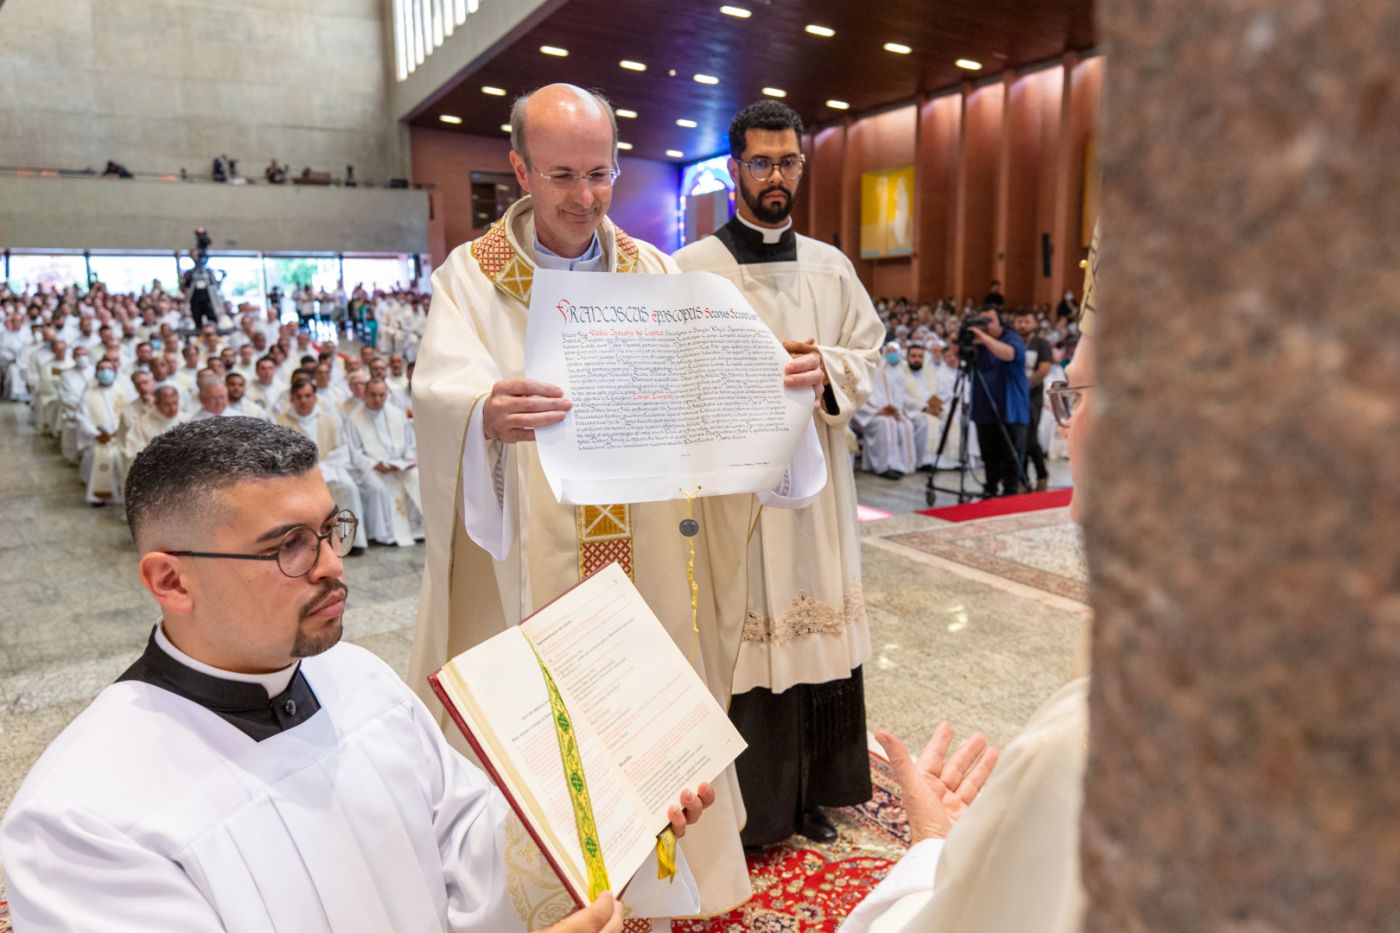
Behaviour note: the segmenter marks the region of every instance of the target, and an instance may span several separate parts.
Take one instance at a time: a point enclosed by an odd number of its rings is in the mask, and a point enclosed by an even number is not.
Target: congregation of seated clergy
[[[353,553],[361,554],[367,545],[411,546],[423,538],[410,379],[426,315],[420,294],[408,291],[370,294],[357,287],[353,299],[357,321],[372,320],[374,341],[342,353],[335,337],[315,343],[306,324],[243,306],[217,324],[211,321],[196,330],[185,294],[165,292],[158,281],[140,295],[112,295],[97,281],[85,292],[74,286],[19,293],[0,285],[0,399],[27,404],[32,425],[76,468],[85,500],[93,506],[122,505],[124,480],[131,464],[156,437],[182,423],[216,417],[248,416],[294,428],[317,444],[321,473],[339,500],[363,519]],[[301,321],[316,320],[319,309],[298,303]]]

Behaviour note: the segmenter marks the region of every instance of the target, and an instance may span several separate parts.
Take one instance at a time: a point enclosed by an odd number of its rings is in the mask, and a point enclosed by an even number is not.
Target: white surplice
[[[317,445],[320,471],[338,506],[352,511],[359,519],[354,546],[364,548],[367,544],[367,528],[361,494],[352,469],[351,453],[346,431],[340,418],[330,409],[323,410],[322,402],[318,399],[310,415],[302,416],[294,410],[281,414],[275,419],[278,424],[301,433]]]
[[[400,546],[412,546],[423,534],[422,508],[414,429],[403,411],[396,406],[388,404],[376,412],[363,405],[352,413],[345,423],[353,472],[360,489],[369,539],[382,543],[396,543]],[[399,468],[397,472],[381,472],[374,469],[377,464]]]
[[[914,847],[848,918],[839,933],[1078,933],[1086,903],[1079,872],[1079,831],[1088,735],[1088,677],[1078,677],[1062,687],[1043,704],[1016,738],[1006,745],[987,784],[944,841],[927,840]]]
[[[505,890],[503,823],[507,805],[485,776],[448,747],[434,721],[391,668],[362,648],[343,644],[300,664],[321,709],[299,725],[258,742],[201,705],[152,684],[128,681],[108,686],[47,749],[14,799],[0,831],[0,849],[15,928],[29,933],[102,930],[111,933],[348,933],[361,931],[493,933],[522,930]]]
[[[906,474],[914,471],[918,464],[913,422],[908,414],[913,404],[899,371],[900,364],[891,364],[882,361],[872,380],[872,390],[868,401],[855,415],[852,420],[859,430],[862,440],[861,469],[877,473],[892,471]],[[891,406],[896,412],[892,415],[879,414],[880,410]]]

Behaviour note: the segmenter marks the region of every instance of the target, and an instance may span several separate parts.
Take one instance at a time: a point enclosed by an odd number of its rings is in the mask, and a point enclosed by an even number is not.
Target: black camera
[[[992,319],[988,316],[984,315],[974,318],[970,318],[964,321],[959,331],[957,339],[960,355],[965,359],[970,359],[975,355],[977,347],[977,340],[972,328],[986,328]]]

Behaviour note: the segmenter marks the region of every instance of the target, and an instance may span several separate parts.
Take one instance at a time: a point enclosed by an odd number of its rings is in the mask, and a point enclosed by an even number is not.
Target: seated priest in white
[[[352,463],[365,506],[368,539],[374,543],[410,546],[423,538],[416,442],[412,424],[402,409],[388,402],[388,387],[384,381],[373,379],[366,385],[363,402],[346,420]]]
[[[126,404],[116,385],[116,363],[104,358],[96,366],[94,382],[84,393],[77,412],[77,443],[81,458],[80,477],[85,484],[85,501],[96,506],[122,502],[119,434],[121,414]]]
[[[261,407],[248,402],[246,394],[247,390],[247,381],[243,374],[235,371],[229,373],[224,377],[228,396],[228,412],[233,415],[260,418],[266,420],[269,416]]]
[[[198,421],[232,414],[227,411],[228,395],[224,379],[211,373],[207,373],[199,380],[197,397],[199,406],[190,415],[189,421]]]
[[[915,471],[918,465],[918,452],[914,424],[911,417],[923,407],[909,394],[901,374],[903,364],[898,343],[891,341],[883,349],[883,361],[874,374],[870,398],[854,415],[852,422],[862,441],[861,469],[894,479]]]
[[[142,370],[136,370],[130,377],[131,391],[125,394],[118,422],[115,457],[116,483],[118,489],[124,488],[126,473],[144,445],[139,428],[140,422],[154,410],[154,380],[150,373]]]
[[[901,371],[907,393],[913,403],[909,416],[914,429],[917,467],[923,468],[932,466],[940,436],[941,422],[937,419],[943,405],[936,395],[936,375],[932,367],[927,365],[928,345],[919,341],[911,341],[906,351],[906,359]]]
[[[943,759],[952,728],[943,722],[917,762],[912,762],[899,741],[888,733],[876,733],[891,761],[909,817],[913,847],[847,919],[839,933],[1079,933],[1087,903],[1080,876],[1079,831],[1087,753],[1089,679],[1087,675],[1073,678],[1047,699],[998,757],[977,759],[976,747]],[[1066,435],[1074,463],[1082,466],[1094,419],[1092,313],[1081,326],[1085,335],[1069,371],[1071,385],[1048,388],[1047,399]],[[1071,503],[1071,519],[1082,521],[1086,487],[1077,484]],[[1086,307],[1092,307],[1092,286],[1086,288]]]
[[[23,401],[28,399],[28,386],[26,380],[25,364],[28,352],[35,340],[33,329],[26,326],[26,317],[16,310],[6,317],[4,329],[0,331],[0,399],[11,401]]]
[[[407,411],[412,408],[410,380],[407,371],[407,366],[404,356],[398,352],[390,355],[388,362],[388,371],[385,380],[390,392],[390,401]]]
[[[364,393],[364,389],[369,380],[369,376],[363,371],[354,371],[347,377],[347,384],[349,395],[335,406],[343,419],[349,417],[350,413],[361,405]]]
[[[323,404],[316,383],[304,377],[299,377],[293,381],[290,409],[276,416],[276,423],[296,431],[317,444],[320,473],[338,504],[359,515],[363,513],[361,495],[352,470],[350,450],[342,420],[333,408]],[[367,543],[364,523],[359,523],[354,543],[349,553],[353,556],[363,552]]]
[[[155,389],[151,409],[137,424],[132,436],[132,444],[137,455],[149,445],[151,441],[164,432],[187,422],[189,417],[183,410],[178,389],[166,384]]]
[[[278,367],[276,362],[270,355],[259,358],[255,365],[256,378],[247,385],[246,399],[249,403],[259,406],[270,418],[273,414],[281,389],[281,385],[277,378]]]
[[[314,379],[316,387],[316,395],[319,401],[332,407],[349,396],[349,388],[342,383],[337,383],[334,377],[334,365],[331,359],[321,361],[316,365]]]
[[[57,436],[61,412],[59,397],[59,386],[63,374],[74,366],[74,361],[66,341],[55,337],[50,343],[50,352],[44,355],[38,367],[38,377],[32,385],[36,386],[31,403],[36,426],[41,434],[47,436]]]
[[[484,774],[449,746],[434,718],[392,668],[365,649],[340,642],[348,591],[342,559],[354,538],[357,518],[334,501],[320,474],[316,444],[288,429],[250,418],[210,418],[162,434],[133,464],[126,489],[128,518],[140,558],[136,573],[162,611],[143,654],[54,740],[29,773],[0,824],[0,849],[14,926],[19,931],[120,931],[124,933],[515,933],[524,929],[507,892],[506,801]],[[593,905],[548,928],[553,933],[622,931],[621,904],[604,892]],[[672,827],[680,836],[714,799],[703,784],[670,808]],[[633,902],[663,887],[653,860],[627,888]],[[687,867],[673,881],[695,891]]]
[[[77,435],[78,413],[83,401],[83,396],[92,381],[94,372],[91,352],[85,345],[79,344],[72,349],[73,366],[60,375],[57,387],[58,408],[56,432],[60,440],[60,452],[69,463],[78,464],[80,459]]]

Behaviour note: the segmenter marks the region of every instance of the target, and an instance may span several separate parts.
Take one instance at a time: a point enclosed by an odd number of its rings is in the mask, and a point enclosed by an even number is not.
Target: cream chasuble
[[[120,462],[120,445],[117,437],[124,405],[122,398],[114,387],[103,387],[94,385],[84,393],[77,414],[77,428],[78,446],[82,456],[81,474],[86,478],[85,500],[90,503],[123,502]],[[105,444],[97,440],[99,433],[112,435]]]
[[[799,510],[757,508],[750,497],[726,497],[706,503],[714,532],[723,520],[727,535],[714,534],[712,541],[745,540],[748,528],[756,528],[749,540],[746,603],[743,588],[732,587],[716,592],[728,656],[735,658],[732,693],[743,693],[757,687],[780,693],[796,683],[815,684],[844,679],[870,656],[870,639],[863,600],[855,483],[845,436],[846,424],[868,396],[884,329],[849,260],[835,248],[803,236],[796,236],[796,261],[738,262],[718,236],[710,236],[680,250],[674,259],[686,271],[710,271],[733,281],[780,341],[815,340],[831,384],[813,418],[827,465],[828,483],[810,506]],[[744,579],[740,555],[712,552],[717,581]]]
[[[727,696],[728,672],[712,666],[714,628],[710,601],[700,599],[701,648],[692,654],[692,616],[687,569],[687,541],[677,529],[687,512],[683,501],[576,508],[558,503],[550,492],[533,443],[495,444],[482,435],[481,406],[496,381],[524,378],[524,345],[530,290],[535,265],[532,202],[527,195],[481,238],[457,248],[433,275],[433,299],[413,382],[413,402],[419,437],[428,554],[409,681],[438,717],[451,743],[465,752],[468,748],[426,684],[426,677],[452,657],[524,618],[584,576],[615,560],[632,576],[644,598],[722,701]],[[743,813],[731,769],[715,785],[717,802],[680,842],[698,881],[703,915],[723,913],[747,900],[751,891],[738,833]],[[529,927],[558,919],[570,905],[563,889],[514,819],[514,839],[508,851],[513,899]],[[634,240],[605,218],[597,231],[604,271],[658,273],[676,272],[673,262],[652,246]],[[464,515],[494,513],[509,539],[498,562],[469,534]],[[703,594],[709,591],[705,550],[706,521],[702,516],[696,570]]]

